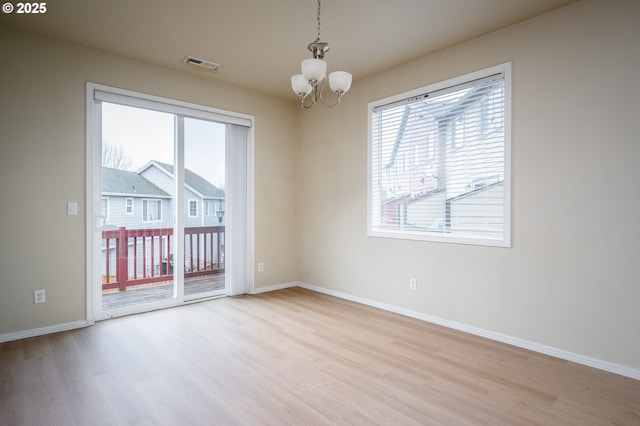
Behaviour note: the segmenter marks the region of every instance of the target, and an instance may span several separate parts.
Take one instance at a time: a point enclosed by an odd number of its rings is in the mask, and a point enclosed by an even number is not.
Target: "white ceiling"
[[[306,46],[317,37],[317,0],[48,0],[46,14],[36,15],[0,14],[1,24],[110,53],[206,77],[217,81],[294,99],[290,86],[290,75],[299,73],[300,61],[311,56]],[[330,70],[345,70],[354,74],[354,84],[360,78],[524,20],[570,3],[575,0],[323,0],[321,12],[321,39],[331,44],[331,50],[325,56]],[[197,69],[182,62],[187,55],[223,64],[217,73]]]

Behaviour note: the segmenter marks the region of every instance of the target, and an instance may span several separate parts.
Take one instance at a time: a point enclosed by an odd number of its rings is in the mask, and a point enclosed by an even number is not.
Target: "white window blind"
[[[369,235],[390,237],[505,246],[510,246],[510,208],[509,121],[510,65],[506,64],[369,104]]]

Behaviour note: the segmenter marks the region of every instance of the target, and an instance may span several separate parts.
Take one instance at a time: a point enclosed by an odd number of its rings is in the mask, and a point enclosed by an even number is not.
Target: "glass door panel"
[[[174,158],[175,118],[172,114],[102,102],[102,173],[101,286],[102,312],[120,309],[130,310],[137,306],[170,300],[178,297],[173,272],[173,262],[175,247],[174,224],[175,199]]]
[[[226,125],[217,122],[185,117],[184,124],[185,131],[184,148],[184,178],[185,184],[184,205],[184,296],[186,300],[225,294],[225,133]]]

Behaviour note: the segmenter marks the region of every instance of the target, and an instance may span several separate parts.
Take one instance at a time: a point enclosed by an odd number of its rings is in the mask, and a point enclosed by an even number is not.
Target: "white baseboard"
[[[10,333],[0,335],[0,343],[23,339],[54,333],[85,327],[91,325],[90,323],[85,320],[78,321],[60,324],[34,329]]]
[[[530,350],[580,364],[617,374],[634,379],[640,380],[640,370],[627,367],[552,347],[502,334],[406,309],[321,287],[299,282],[292,282],[253,289],[249,294],[257,294],[289,288],[297,286],[310,290],[373,307],[465,332],[471,334]],[[91,323],[85,320],[78,321],[0,335],[0,343],[81,328],[91,325]]]
[[[491,331],[444,319],[414,311],[370,300],[317,286],[304,283],[297,283],[297,286],[314,291],[359,303],[432,323],[511,345],[591,367],[635,379],[640,381],[640,370],[635,369],[604,361],[537,343]]]
[[[264,287],[255,288],[248,294],[258,294],[273,291],[299,286],[299,282],[289,282],[291,283],[286,283]]]

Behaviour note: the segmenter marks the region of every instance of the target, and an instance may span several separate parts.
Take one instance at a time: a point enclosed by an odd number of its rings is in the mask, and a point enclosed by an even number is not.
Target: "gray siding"
[[[109,212],[106,224],[117,227],[125,226],[128,229],[148,229],[167,228],[173,226],[173,201],[169,198],[165,198],[141,196],[124,196],[104,195],[103,198],[109,199]],[[152,200],[160,199],[162,204],[162,220],[159,222],[143,222],[143,200]],[[133,198],[133,212],[130,214],[126,214],[126,198]]]
[[[503,183],[501,182],[485,189],[451,200],[451,229],[461,236],[477,237],[479,232],[483,237],[488,237],[488,234],[495,234],[495,238],[501,238],[504,228],[504,196]]]
[[[185,227],[216,226],[220,224],[216,214],[217,210],[224,210],[224,198],[202,198],[201,194],[197,193],[186,187],[185,190],[185,196],[183,209],[183,213],[185,220]],[[144,177],[152,182],[173,197],[175,193],[175,187],[173,175],[170,176],[158,168],[163,166],[151,165],[139,173]],[[189,200],[196,200],[198,205],[196,217],[189,217]],[[208,215],[206,209],[205,200],[213,200],[215,205],[212,214]],[[173,219],[171,216],[170,227],[173,223]],[[164,212],[164,204],[163,206],[163,214]],[[170,214],[174,210],[170,210]],[[224,226],[224,219],[222,223]]]
[[[407,203],[407,215],[406,226],[412,228],[416,228],[433,231],[437,231],[444,227],[445,209],[445,202],[446,192],[441,191],[431,195],[423,197],[415,201],[411,201]]]
[[[175,187],[174,180],[173,176],[169,176],[158,168],[154,166],[149,166],[140,173],[140,175],[152,182],[157,186],[172,196],[176,195],[175,194]]]

